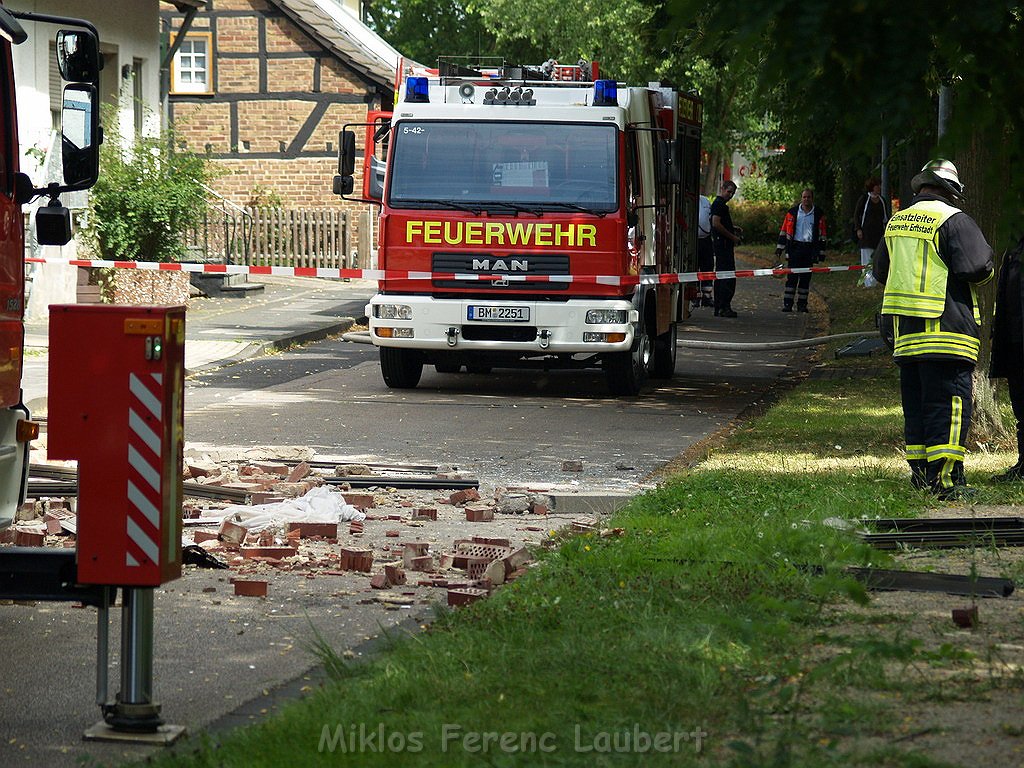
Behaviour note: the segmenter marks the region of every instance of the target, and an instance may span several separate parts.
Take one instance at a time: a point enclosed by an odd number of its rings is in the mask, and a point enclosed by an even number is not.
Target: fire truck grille
[[[489,254],[435,253],[432,258],[432,271],[465,274],[507,275],[570,275],[568,255],[530,254],[496,257]],[[555,281],[539,283],[526,283],[516,280],[499,279],[490,280],[433,280],[432,286],[439,289],[466,288],[523,292],[533,286],[545,291],[566,290],[570,283]]]

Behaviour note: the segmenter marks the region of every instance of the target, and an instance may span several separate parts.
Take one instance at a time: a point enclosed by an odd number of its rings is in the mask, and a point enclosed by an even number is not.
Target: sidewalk
[[[252,276],[248,282],[263,284],[264,290],[209,298],[197,298],[190,301],[186,317],[185,369],[189,373],[196,373],[294,344],[322,339],[346,331],[363,313],[364,305],[376,291],[376,281],[366,280],[341,281],[324,279],[268,276]],[[48,324],[45,319],[26,322],[26,358],[23,382],[26,403],[38,410],[45,405],[47,378]]]

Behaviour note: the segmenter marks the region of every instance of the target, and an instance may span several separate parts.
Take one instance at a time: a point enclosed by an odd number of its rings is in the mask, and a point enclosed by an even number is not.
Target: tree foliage
[[[101,147],[99,180],[90,193],[88,222],[85,232],[87,239],[101,258],[109,260],[138,260],[168,262],[180,258],[184,251],[183,235],[187,228],[201,220],[206,207],[206,192],[203,185],[211,179],[212,167],[206,157],[172,149],[172,137],[166,133],[159,137],[137,137],[130,143],[110,131]]]
[[[1020,3],[1000,0],[988,3],[893,3],[873,0],[836,3],[825,0],[724,0],[710,5],[703,0],[666,0],[672,21],[667,27],[669,37],[685,36],[685,48],[697,55],[728,57],[731,62],[752,62],[758,92],[779,120],[779,135],[788,147],[786,162],[802,167],[833,163],[869,150],[884,132],[891,137],[895,156],[911,152],[942,153],[971,166],[974,145],[980,142],[994,151],[987,168],[967,171],[989,187],[999,187],[1004,196],[989,230],[1003,232],[1018,219],[1024,179],[1019,173],[1008,191],[997,178],[1003,168],[1020,166],[1024,136],[1024,73],[1017,64],[1023,41]],[[941,84],[950,84],[955,98],[947,135],[937,141],[935,97]],[[915,157],[911,168],[927,158]]]

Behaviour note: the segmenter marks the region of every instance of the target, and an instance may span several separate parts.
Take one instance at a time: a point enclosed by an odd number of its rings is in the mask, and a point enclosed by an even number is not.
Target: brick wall
[[[212,30],[215,49],[214,71],[215,93],[207,97],[172,96],[172,119],[180,140],[196,152],[210,151],[222,174],[211,185],[232,202],[244,205],[251,201],[256,190],[276,194],[287,207],[335,207],[348,212],[352,246],[357,246],[359,217],[368,206],[341,200],[330,191],[337,164],[338,134],[344,124],[365,122],[368,103],[378,103],[380,85],[367,80],[280,12],[280,8],[266,0],[211,0],[206,10],[196,15],[193,31]],[[310,116],[321,104],[327,106],[318,124],[306,126]],[[320,89],[313,91],[319,61]],[[182,17],[169,15],[175,28]],[[361,174],[357,174],[356,189],[361,191]],[[312,129],[304,143],[301,131]],[[265,81],[261,84],[261,67],[265,72]]]

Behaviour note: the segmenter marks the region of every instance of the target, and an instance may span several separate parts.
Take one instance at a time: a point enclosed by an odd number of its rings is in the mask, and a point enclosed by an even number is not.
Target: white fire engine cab
[[[696,269],[696,221],[702,104],[697,97],[656,83],[631,88],[597,76],[597,67],[545,65],[542,69],[502,66],[490,68],[442,59],[435,75],[403,76],[394,113],[377,115],[367,131],[362,199],[380,203],[378,267],[384,274],[366,310],[373,343],[379,347],[383,378],[390,388],[414,388],[427,364],[442,372],[488,372],[494,367],[602,367],[613,395],[638,394],[648,377],[671,378],[676,364],[676,328],[688,306],[675,273]],[[355,134],[347,128],[342,133],[335,192],[349,195],[354,189]]]

